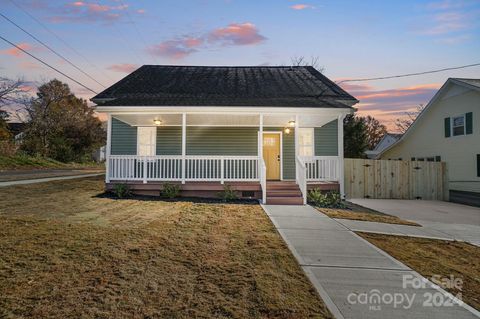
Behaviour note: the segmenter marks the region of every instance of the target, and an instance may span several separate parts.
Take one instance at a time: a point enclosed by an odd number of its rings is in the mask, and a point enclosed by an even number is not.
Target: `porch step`
[[[268,190],[268,187],[267,189],[267,198],[270,197],[301,197],[302,195],[301,191],[297,188],[298,189],[292,189],[282,190],[284,189],[278,190],[279,189],[272,190]]]
[[[267,204],[270,205],[303,205],[303,198],[301,197],[270,197],[270,199],[267,195]]]
[[[294,182],[274,181],[276,182],[267,182],[266,203],[273,205],[303,205],[303,197],[298,185]]]

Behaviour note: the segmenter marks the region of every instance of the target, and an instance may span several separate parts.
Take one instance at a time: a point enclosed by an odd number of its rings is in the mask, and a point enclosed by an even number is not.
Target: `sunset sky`
[[[66,57],[106,88],[142,64],[211,65],[289,65],[293,56],[317,56],[326,76],[336,81],[417,72],[480,62],[480,0],[438,1],[358,1],[224,0],[215,1],[145,0],[141,1],[123,0],[78,1],[44,0],[0,0],[0,12]],[[480,66],[466,69],[406,78],[366,82],[346,82],[341,85],[362,102],[358,106],[360,113],[373,115],[393,129],[393,121],[405,111],[414,109],[418,104],[425,104],[448,77],[480,78]],[[88,99],[94,94],[66,79],[4,42],[0,41],[0,73],[2,77],[16,78],[21,77],[28,81],[41,82],[55,77],[68,83],[77,95]],[[50,52],[0,16],[0,35],[61,70],[99,93],[103,87]]]

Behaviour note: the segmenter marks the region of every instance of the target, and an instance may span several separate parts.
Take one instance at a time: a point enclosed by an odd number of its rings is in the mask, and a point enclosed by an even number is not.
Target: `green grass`
[[[4,156],[0,155],[0,170],[23,169],[31,169],[52,168],[50,169],[59,168],[76,168],[93,167],[97,167],[100,165],[94,162],[82,163],[64,163],[57,161],[53,159],[41,157],[36,157],[20,154],[12,156]]]

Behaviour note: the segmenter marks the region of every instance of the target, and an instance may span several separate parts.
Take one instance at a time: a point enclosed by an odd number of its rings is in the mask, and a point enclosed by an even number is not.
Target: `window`
[[[302,156],[314,156],[314,129],[312,128],[298,128],[299,138],[298,136],[299,150],[299,155]]]
[[[454,136],[465,135],[465,115],[461,115],[461,116],[452,117],[452,135]]]
[[[434,157],[428,157],[425,159],[429,162],[434,162],[435,161]]]
[[[435,161],[437,162],[441,162],[441,156],[435,156]]]
[[[156,153],[156,127],[137,127],[137,155],[142,156],[154,156]]]
[[[415,161],[415,157],[411,157],[411,161]]]

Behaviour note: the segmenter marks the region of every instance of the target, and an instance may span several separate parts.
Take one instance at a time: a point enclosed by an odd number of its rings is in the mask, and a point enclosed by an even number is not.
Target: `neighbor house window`
[[[480,177],[480,154],[477,154],[477,177]]]
[[[302,156],[314,156],[314,129],[312,128],[299,128],[298,131],[299,135],[298,139],[299,147],[299,155]]]
[[[137,155],[144,156],[152,156],[156,155],[156,127],[137,127]]]
[[[461,115],[461,116],[452,117],[452,135],[455,136],[461,135],[465,135],[465,115]]]

